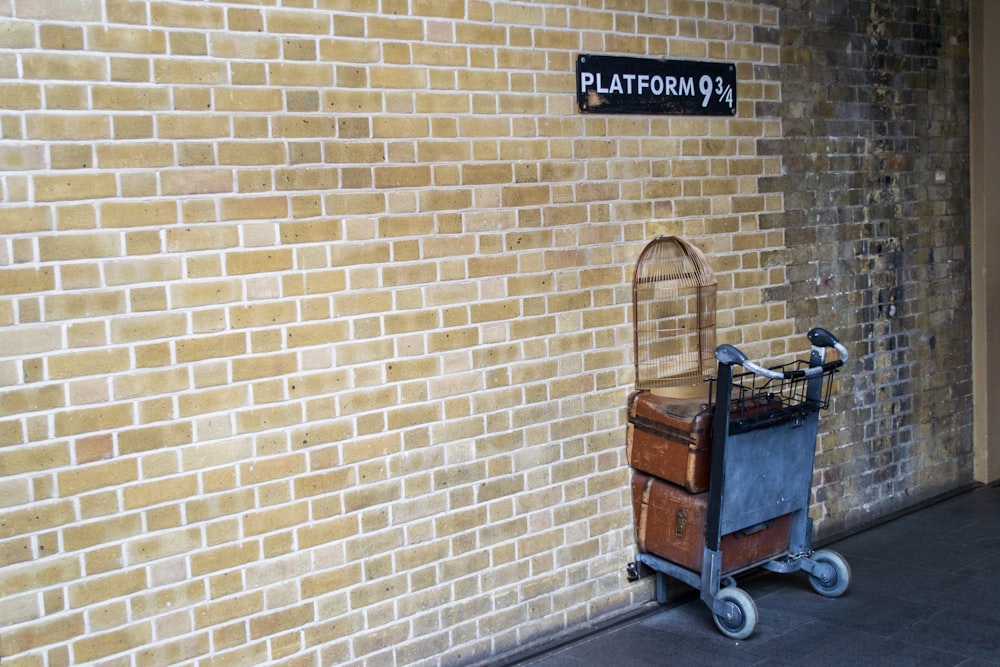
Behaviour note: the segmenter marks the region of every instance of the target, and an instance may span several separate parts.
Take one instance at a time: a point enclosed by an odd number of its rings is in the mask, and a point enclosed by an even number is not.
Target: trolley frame
[[[712,455],[701,571],[693,571],[650,553],[639,553],[637,560],[657,572],[656,597],[661,604],[666,602],[668,576],[699,590],[700,598],[714,614],[719,631],[735,639],[747,638],[754,630],[758,613],[751,597],[735,587],[734,575],[758,567],[781,573],[806,571],[816,592],[834,598],[846,591],[851,572],[843,557],[831,551],[813,552],[811,543],[812,523],[808,513],[820,409],[828,407],[833,375],[847,360],[848,352],[835,336],[820,327],[807,333],[811,344],[809,360],[767,369],[749,360],[745,354],[731,345],[721,345],[715,350],[719,374],[713,379],[715,402],[713,418]],[[723,574],[721,537],[740,531],[749,532],[785,514],[792,514],[791,529],[787,547],[741,569]],[[825,356],[831,347],[838,352],[838,358],[828,363]],[[765,411],[752,407],[762,403],[782,406]],[[734,366],[743,366],[744,372],[734,373]],[[749,407],[744,414],[740,409],[741,404]]]

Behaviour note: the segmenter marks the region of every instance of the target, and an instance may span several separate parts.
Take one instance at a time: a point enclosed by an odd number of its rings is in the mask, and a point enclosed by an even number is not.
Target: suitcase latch
[[[683,536],[687,522],[687,515],[684,508],[679,508],[676,513],[676,525],[675,532],[677,537],[679,538]]]

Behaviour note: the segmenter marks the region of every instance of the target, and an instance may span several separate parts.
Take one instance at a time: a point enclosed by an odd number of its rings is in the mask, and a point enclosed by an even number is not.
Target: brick
[[[283,103],[280,91],[268,90],[257,90],[242,88],[223,88],[215,91],[215,108],[220,111],[278,111],[282,109]],[[283,115],[279,122],[283,122],[285,118]]]
[[[86,199],[95,199],[113,197],[117,192],[117,186],[114,176],[110,174],[68,174],[49,176],[39,175],[34,178],[36,192],[39,201],[47,202]]]
[[[50,268],[38,269],[22,268],[20,269],[0,269],[0,294],[10,295],[51,290],[54,286],[54,274]]]
[[[155,120],[156,133],[160,138],[170,140],[189,140],[226,138],[230,136],[230,128],[224,117],[193,113],[173,114],[156,115]]]
[[[181,271],[182,266],[179,259],[168,257],[149,257],[141,259],[136,258],[126,261],[111,263],[105,266],[108,285],[129,285],[145,282],[155,282],[173,279]],[[152,237],[159,236],[154,232],[140,232],[126,233],[126,249],[132,253],[149,252],[156,252],[159,248],[159,242]]]
[[[213,336],[209,336],[186,340],[179,340],[175,343],[177,359],[181,363],[223,357],[238,357],[246,352],[247,348],[245,336],[241,334],[221,334]]]
[[[350,330],[345,322],[330,324],[323,322],[315,324],[289,327],[287,331],[286,344],[290,347],[324,346],[332,343],[350,340]]]
[[[8,449],[5,454],[4,468],[5,474],[12,475],[57,468],[67,465],[71,459],[71,452],[66,442],[59,441],[51,444],[35,445],[25,448]],[[21,428],[17,423],[11,422],[0,422],[0,440],[5,446],[19,444],[23,441]]]
[[[228,193],[233,191],[232,172],[226,169],[187,169],[161,172],[161,180],[163,195],[189,195],[219,193]],[[216,229],[212,230],[203,230],[203,232],[220,236],[236,231],[231,229]],[[167,230],[168,237],[179,234],[174,230]]]
[[[16,49],[18,48],[22,49],[37,46],[35,36],[35,30],[33,25],[28,22],[22,22],[6,21],[0,28],[0,45],[4,48]],[[52,45],[43,43],[43,48],[52,48]],[[43,31],[42,36],[44,41],[45,34]]]
[[[66,501],[43,503],[26,509],[16,509],[4,511],[4,523],[0,525],[0,536],[7,538],[23,533],[28,534],[67,525],[73,521],[73,510],[70,503]]]
[[[152,25],[209,30],[218,30],[225,26],[225,16],[223,8],[211,6],[180,6],[168,4],[151,8]]]
[[[256,616],[251,620],[250,627],[251,638],[257,638],[274,634],[279,632],[301,627],[314,621],[312,605],[296,605],[291,607],[287,607],[278,612]]]
[[[72,643],[72,651],[75,659],[82,662],[88,662],[103,658],[149,643],[152,638],[152,629],[148,623],[140,623],[102,634],[86,635]]]
[[[241,519],[244,531],[247,536],[254,536],[270,532],[285,526],[304,523],[308,507],[303,503],[298,503],[290,506],[282,506],[266,509],[253,511],[246,514]]]
[[[127,232],[125,235],[126,253],[132,256],[149,255],[158,253],[162,250],[162,246],[159,233],[154,230],[141,230],[139,231]]]
[[[147,83],[150,79],[148,62],[140,57],[112,57],[110,60],[110,80],[114,82]],[[145,117],[144,120],[151,121],[151,117]],[[147,134],[144,136],[151,136]]]
[[[229,8],[226,13],[227,27],[232,31],[239,31],[262,32],[264,27],[264,15],[261,10],[257,9]]]
[[[157,226],[170,225],[176,222],[177,218],[176,206],[171,202],[152,203],[146,202],[111,202],[100,205],[100,216],[102,228],[116,228],[142,226]]]
[[[44,619],[29,625],[23,625],[9,629],[5,632],[0,644],[5,655],[25,655],[41,646],[53,645],[68,641],[74,637],[78,637],[85,633],[85,623],[83,614],[74,613],[67,615],[62,615],[53,619]]]
[[[3,493],[0,497],[0,501],[3,507],[11,507],[22,504],[26,504],[30,500],[31,494],[31,490],[29,482],[23,478],[19,479],[15,478],[6,480],[0,483],[0,489]]]
[[[49,377],[54,380],[61,380],[90,375],[119,372],[127,370],[130,365],[128,350],[111,348],[76,352],[60,355],[54,355],[49,358]]]
[[[171,477],[155,481],[145,481],[140,484],[125,487],[124,498],[124,508],[130,509],[163,503],[175,502],[183,498],[190,497],[197,489],[197,479],[193,476],[187,476],[179,478]],[[189,549],[195,546],[198,539],[196,532],[190,532],[187,537]],[[181,552],[167,550],[164,554],[169,555]],[[148,551],[152,551],[153,547],[142,547]],[[157,537],[158,541],[163,537]]]
[[[21,145],[23,146],[6,146],[0,147],[0,170],[7,171],[26,171],[44,168],[45,160],[45,155],[43,146]],[[52,167],[59,168],[54,163]]]
[[[108,51],[116,53],[157,54],[166,54],[166,33],[160,30],[150,30],[134,28],[88,26],[86,30],[88,48],[97,51]]]
[[[116,396],[121,399],[154,396],[160,392],[174,392],[188,388],[188,379],[187,374],[183,369],[172,368],[163,371],[130,375],[117,376],[114,381],[114,391]],[[160,346],[152,346],[156,349]]]
[[[104,576],[91,579],[84,583],[69,587],[68,594],[68,600],[71,607],[87,607],[117,597],[122,597],[142,590],[146,586],[145,573],[141,570],[132,569],[115,572]]]
[[[242,292],[239,284],[229,280],[210,281],[171,286],[170,291],[170,303],[175,307],[183,308],[212,305],[236,301],[242,299]]]
[[[99,167],[107,169],[120,168],[148,168],[171,167],[174,162],[173,148],[166,144],[139,144],[135,145],[119,144],[97,146],[97,163]],[[139,175],[134,176],[122,181],[122,196],[134,195],[139,196],[157,194],[152,181],[144,184]],[[134,189],[134,194],[128,191],[129,186]],[[139,190],[139,184],[146,186]]]
[[[121,454],[125,455],[192,443],[192,431],[190,423],[182,421],[177,421],[164,425],[159,425],[119,432],[118,437],[118,447]]]
[[[222,210],[225,220],[253,220],[283,218],[288,216],[288,199],[282,195],[272,197],[245,197],[234,200],[229,199],[224,200]],[[245,253],[240,257],[259,259],[266,257],[258,253],[254,254]],[[290,258],[290,253],[283,251],[274,252],[274,256],[280,258]],[[271,264],[268,261],[265,265]]]
[[[58,328],[50,324],[13,329],[9,328],[0,329],[0,347],[7,356],[31,354],[61,349],[61,334]]]
[[[94,164],[93,151],[90,146],[82,146],[71,144],[55,145],[50,147],[50,156],[52,167],[58,169],[72,169],[92,167]]]
[[[286,406],[278,405],[269,407],[244,411],[235,415],[236,433],[249,433],[267,431],[267,430],[284,428],[296,425],[301,422],[301,408],[293,405]]]
[[[22,59],[23,76],[27,79],[101,81],[107,79],[107,60],[101,57],[76,54],[69,56],[57,54],[33,53],[24,55]]]
[[[174,664],[193,659],[210,651],[210,640],[206,633],[167,641],[161,644],[143,648],[142,656],[157,664]],[[178,631],[166,630],[161,626],[156,629],[157,636],[170,636]],[[178,619],[183,617],[179,614],[175,614],[172,618]],[[180,624],[184,621],[176,621]]]
[[[123,116],[114,116],[112,120],[113,126],[113,138],[117,140],[134,139],[149,139],[153,137],[154,131],[154,120],[152,116],[143,116],[125,115]]]
[[[236,544],[230,544],[193,554],[191,558],[192,575],[199,577],[216,572],[227,570],[256,562],[260,557],[260,548],[258,544],[251,542],[244,542]]]
[[[168,35],[169,43],[168,47],[170,52],[177,55],[186,55],[203,56],[208,54],[207,36],[196,32],[173,32]]]
[[[281,64],[268,64],[268,77],[273,85],[302,86],[310,86],[320,88],[330,87],[333,83],[333,69],[325,63],[285,63]]]
[[[101,3],[94,0],[74,0],[67,2],[65,7],[55,8],[42,0],[28,0],[19,6],[17,14],[20,18],[31,19],[73,21],[99,21],[101,17]]]
[[[131,411],[127,405],[112,405],[95,408],[84,408],[58,413],[55,418],[55,433],[57,437],[80,434],[109,429],[121,428],[131,423],[132,418]]]
[[[292,33],[296,34],[325,35],[331,34],[331,23],[328,15],[321,15],[283,10],[270,9],[265,11],[265,17],[269,31],[274,33],[285,34]]]
[[[0,213],[0,219],[6,231],[11,234],[46,231],[50,230],[54,227],[52,212],[48,209],[39,209],[38,207],[26,208],[12,206]]]

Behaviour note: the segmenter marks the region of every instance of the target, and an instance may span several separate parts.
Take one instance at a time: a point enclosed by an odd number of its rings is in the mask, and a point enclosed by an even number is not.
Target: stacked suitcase
[[[713,407],[700,398],[666,397],[647,390],[632,392],[628,401],[627,457],[632,470],[632,491],[636,538],[640,551],[650,553],[692,570],[701,570],[702,564],[711,457]],[[788,545],[792,516],[785,515],[768,523],[725,536],[722,540],[722,570],[724,574],[737,571],[780,551]]]

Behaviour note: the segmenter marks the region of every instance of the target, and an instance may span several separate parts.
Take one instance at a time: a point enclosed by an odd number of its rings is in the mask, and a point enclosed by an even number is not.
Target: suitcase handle
[[[737,538],[751,535],[772,527],[775,523],[776,519],[770,519],[770,520],[736,531],[732,535]]]

